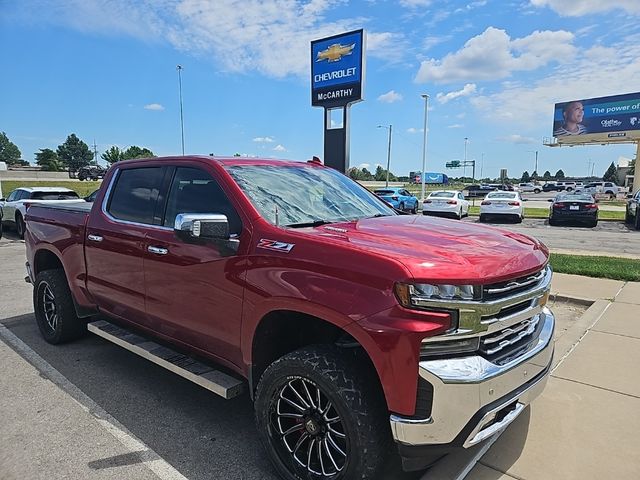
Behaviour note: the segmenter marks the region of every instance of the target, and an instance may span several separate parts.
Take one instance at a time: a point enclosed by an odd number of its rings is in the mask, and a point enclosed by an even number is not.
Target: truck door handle
[[[90,234],[89,233],[88,238],[91,241],[99,242],[103,241],[103,237],[98,235]]]
[[[147,250],[151,253],[159,255],[167,255],[168,253],[168,249],[160,247],[154,246],[148,246]]]

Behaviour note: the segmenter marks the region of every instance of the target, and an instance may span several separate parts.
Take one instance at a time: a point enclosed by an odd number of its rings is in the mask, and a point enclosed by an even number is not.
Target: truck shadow
[[[228,401],[132,353],[91,334],[75,342],[56,346],[46,343],[39,333],[32,313],[1,320],[8,329],[79,389],[190,480],[203,479],[243,479],[278,480],[277,475],[260,443],[254,423],[253,405],[247,393]],[[400,462],[394,450],[383,478],[387,480],[406,480],[420,478],[421,472],[409,474],[400,472]]]

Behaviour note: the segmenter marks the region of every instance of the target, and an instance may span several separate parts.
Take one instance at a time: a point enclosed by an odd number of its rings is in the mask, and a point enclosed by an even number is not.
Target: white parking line
[[[79,389],[58,371],[2,324],[0,324],[0,338],[45,376],[77,402],[84,410],[94,417],[97,423],[112,435],[126,448],[131,452],[141,454],[142,463],[152,471],[162,480],[189,480],[179,472],[143,442],[130,432],[119,422]]]

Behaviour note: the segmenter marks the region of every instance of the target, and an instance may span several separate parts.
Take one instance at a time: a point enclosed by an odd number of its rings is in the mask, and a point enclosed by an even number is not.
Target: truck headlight
[[[435,300],[454,301],[468,301],[479,300],[481,295],[481,287],[474,285],[452,285],[444,284],[440,285],[432,284],[414,284],[396,283],[394,288],[396,296],[401,305],[408,308],[417,307],[421,307],[421,301],[431,301]]]

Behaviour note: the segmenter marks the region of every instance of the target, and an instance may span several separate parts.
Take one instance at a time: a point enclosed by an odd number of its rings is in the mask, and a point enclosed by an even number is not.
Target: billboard
[[[555,104],[553,130],[553,135],[559,143],[579,143],[595,141],[608,141],[640,139],[640,92],[628,94],[570,101]]]
[[[364,73],[364,30],[359,30],[317,40],[311,42],[311,74],[312,106],[320,106],[330,108],[344,106],[362,100]]]

